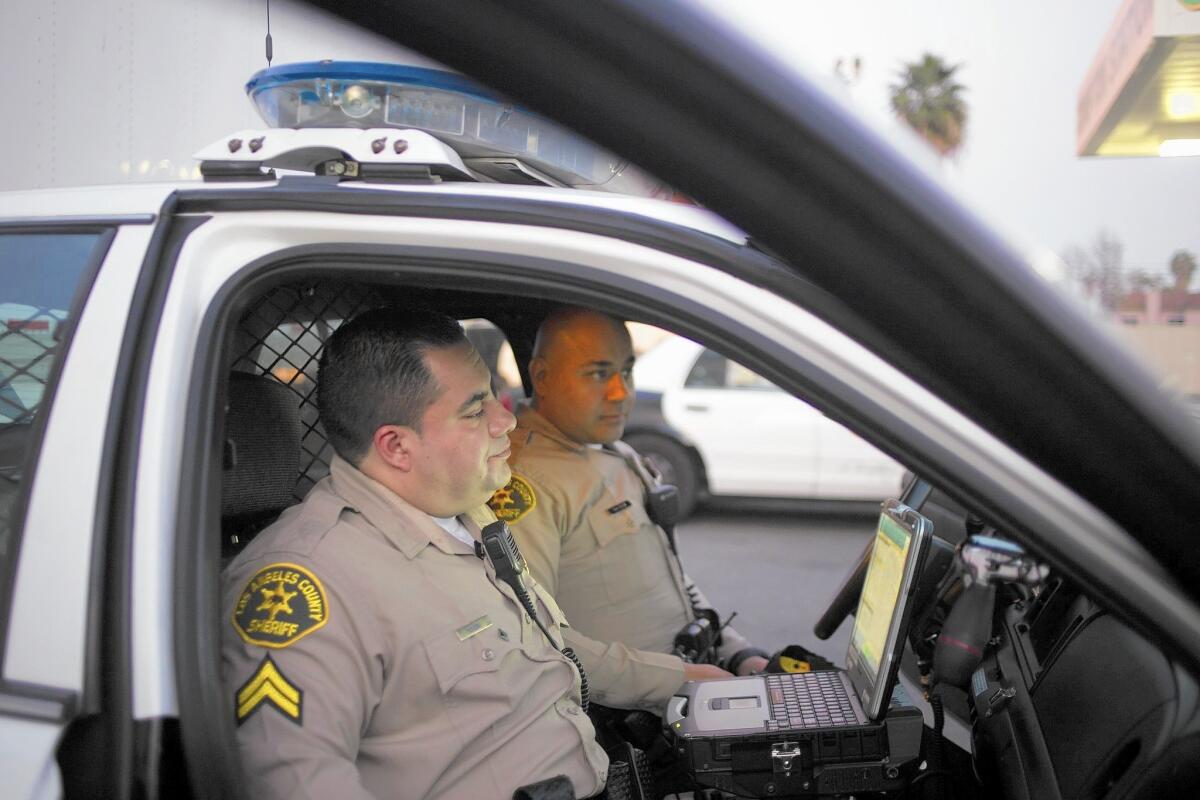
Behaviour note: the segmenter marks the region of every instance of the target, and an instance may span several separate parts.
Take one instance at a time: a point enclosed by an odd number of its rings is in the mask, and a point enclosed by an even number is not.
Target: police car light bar
[[[451,180],[475,180],[456,152],[430,134],[421,131],[390,128],[369,130],[353,129],[325,129],[293,130],[287,129],[243,130],[222,139],[196,153],[194,157],[201,162],[201,171],[209,179],[257,177],[268,181],[272,176],[261,169],[282,169],[352,178],[365,176],[358,171],[374,168],[375,175],[383,180],[402,174],[387,167],[428,168],[428,175]]]
[[[537,115],[505,102],[457,73],[417,67],[376,63],[321,61],[274,66],[256,73],[247,84],[246,92],[269,127],[288,129],[394,129],[426,132],[452,148],[476,176],[507,183],[545,184],[606,190],[642,196],[671,197],[673,191],[590,142]]]

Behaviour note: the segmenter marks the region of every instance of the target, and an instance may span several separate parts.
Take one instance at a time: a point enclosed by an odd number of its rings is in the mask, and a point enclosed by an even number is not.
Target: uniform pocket
[[[593,507],[588,514],[588,523],[600,549],[608,547],[616,538],[633,534],[639,530],[641,523],[637,511],[641,511],[644,519],[644,510],[627,500],[619,501],[607,492]]]
[[[664,557],[658,540],[658,534],[642,506],[636,503],[621,507],[625,502],[607,495],[588,513],[588,521],[598,546],[596,558],[610,603],[623,603],[648,592],[663,571],[659,569]]]
[[[423,640],[422,645],[442,694],[449,696],[465,690],[476,696],[482,691],[486,695],[491,684],[499,695],[504,695],[502,688],[495,685],[495,673],[499,671],[505,658],[514,648],[514,643],[501,640],[496,634],[496,627],[464,640],[459,637],[458,628]],[[472,680],[472,676],[489,676],[487,680],[480,681]]]

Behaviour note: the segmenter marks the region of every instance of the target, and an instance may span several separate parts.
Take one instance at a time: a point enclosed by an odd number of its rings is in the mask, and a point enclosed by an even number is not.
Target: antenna
[[[270,22],[270,0],[266,0],[266,9],[267,31],[265,39],[265,54],[268,66],[270,68],[273,57],[273,40],[271,35]]]

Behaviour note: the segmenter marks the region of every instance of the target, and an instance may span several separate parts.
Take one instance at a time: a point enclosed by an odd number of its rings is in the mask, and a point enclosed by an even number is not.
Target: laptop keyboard
[[[773,717],[766,722],[767,730],[829,727],[859,724],[857,717],[839,673],[834,671],[819,671],[806,673],[769,674],[764,676]]]

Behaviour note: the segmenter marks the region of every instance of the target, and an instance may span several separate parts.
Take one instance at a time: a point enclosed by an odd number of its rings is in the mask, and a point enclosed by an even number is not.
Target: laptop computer
[[[679,736],[719,737],[868,725],[884,718],[890,704],[911,611],[910,602],[932,534],[932,522],[895,499],[884,503],[876,530],[872,550],[848,648],[845,671],[773,674],[685,684],[668,705],[665,722]]]

